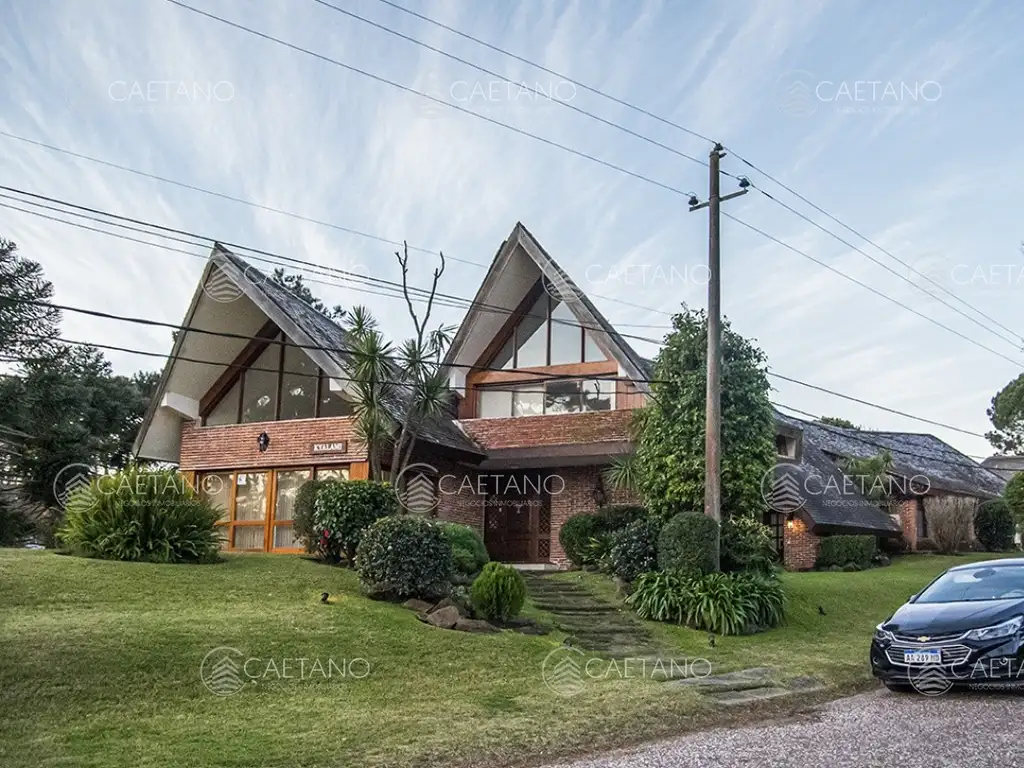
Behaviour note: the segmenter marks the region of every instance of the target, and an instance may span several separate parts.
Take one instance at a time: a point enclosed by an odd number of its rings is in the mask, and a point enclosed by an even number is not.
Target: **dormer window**
[[[613,410],[616,382],[607,380],[557,380],[511,385],[496,385],[492,387],[479,387],[478,418],[501,418]]]

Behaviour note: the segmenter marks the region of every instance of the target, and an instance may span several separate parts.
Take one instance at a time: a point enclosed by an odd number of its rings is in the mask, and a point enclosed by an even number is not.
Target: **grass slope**
[[[634,740],[684,727],[706,706],[691,692],[640,679],[591,681],[581,694],[568,698],[555,695],[543,683],[541,668],[545,656],[560,645],[561,636],[531,637],[509,633],[479,636],[432,629],[400,607],[363,599],[353,573],[288,556],[235,555],[214,566],[179,566],[107,562],[16,550],[0,550],[0,765],[10,768],[45,766],[273,766],[410,765],[534,757]],[[681,652],[736,666],[771,663],[795,674],[815,674],[840,685],[867,678],[866,647],[873,625],[953,559],[922,556],[876,572],[787,575],[792,619],[785,628],[759,637],[722,639],[712,651],[704,634],[660,625],[656,629]],[[259,679],[232,696],[213,696],[200,681],[200,664],[208,651],[227,645],[260,660],[249,665]],[[330,680],[317,672],[301,676],[316,661],[335,664]],[[591,574],[565,574],[560,578],[584,578],[600,591],[607,583]],[[369,662],[350,666],[360,677],[338,675],[356,658]],[[332,593],[330,605],[318,601],[322,590]]]

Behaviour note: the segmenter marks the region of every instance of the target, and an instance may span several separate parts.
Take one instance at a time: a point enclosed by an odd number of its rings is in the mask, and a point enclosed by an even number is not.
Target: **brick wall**
[[[813,567],[817,558],[820,538],[809,530],[805,522],[801,518],[797,518],[786,524],[784,530],[784,566],[790,570],[805,570]]]
[[[492,449],[521,448],[560,445],[573,445],[629,441],[629,427],[633,414],[631,410],[612,410],[580,413],[491,419],[472,419],[459,422],[468,435],[485,448]]]
[[[305,466],[366,461],[365,447],[355,440],[353,432],[354,419],[350,417],[308,419],[207,427],[199,427],[187,421],[182,424],[180,463],[180,470],[211,470],[218,469]],[[313,443],[331,443],[347,441],[346,453],[312,454]],[[257,446],[257,437],[265,430],[270,438],[269,450],[260,453]]]

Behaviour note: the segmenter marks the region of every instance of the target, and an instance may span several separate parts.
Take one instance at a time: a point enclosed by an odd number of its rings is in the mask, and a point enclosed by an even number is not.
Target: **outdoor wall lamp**
[[[267,432],[263,431],[257,438],[257,444],[259,452],[261,453],[265,452],[268,448],[270,444],[270,438]]]
[[[791,531],[795,526],[794,516],[793,513],[788,513],[786,521],[786,527]]]

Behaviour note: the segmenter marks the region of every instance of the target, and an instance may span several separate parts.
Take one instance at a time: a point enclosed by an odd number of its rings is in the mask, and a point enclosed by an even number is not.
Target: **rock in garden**
[[[436,609],[427,615],[426,619],[427,623],[440,628],[447,629],[452,629],[461,618],[458,609],[454,606],[447,606],[442,608]]]
[[[447,608],[454,608],[462,618],[467,618],[468,616],[466,610],[454,600],[449,597],[446,597],[439,602],[431,609],[431,613]]]
[[[484,620],[460,618],[453,627],[455,630],[474,633],[490,633],[501,632],[498,628]]]
[[[852,572],[861,570],[859,566],[855,563],[851,562],[843,566],[842,570],[845,572]]]
[[[433,609],[434,605],[424,600],[414,599],[410,599],[403,603],[401,606],[417,613],[426,613]]]

